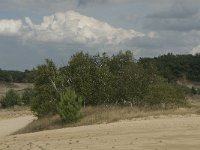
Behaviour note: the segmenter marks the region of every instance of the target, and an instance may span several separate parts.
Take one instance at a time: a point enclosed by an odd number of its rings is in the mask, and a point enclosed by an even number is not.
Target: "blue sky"
[[[17,70],[31,69],[35,66],[44,62],[44,59],[49,58],[53,59],[58,65],[62,65],[66,64],[70,57],[75,53],[79,51],[84,51],[93,54],[105,52],[112,54],[116,53],[120,50],[131,50],[134,54],[136,58],[143,57],[151,57],[172,52],[176,54],[194,54],[200,52],[200,1],[196,0],[107,0],[5,0],[0,0],[0,68],[4,69]]]

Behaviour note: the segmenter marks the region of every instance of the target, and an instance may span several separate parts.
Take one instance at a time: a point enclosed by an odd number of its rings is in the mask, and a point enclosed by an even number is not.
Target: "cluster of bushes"
[[[31,100],[34,96],[34,92],[33,89],[28,88],[26,89],[25,89],[23,93],[21,95],[17,93],[17,92],[12,89],[8,90],[8,91],[5,96],[1,97],[0,102],[2,108],[6,108],[13,107],[16,105],[29,105],[31,101]]]
[[[64,121],[76,121],[81,115],[79,112],[82,105],[124,105],[144,107],[158,106],[167,108],[168,107],[175,107],[186,104],[185,93],[183,89],[176,85],[171,84],[161,77],[154,66],[149,63],[139,63],[135,61],[131,52],[127,51],[125,52],[119,52],[117,55],[109,56],[105,53],[93,56],[82,52],[75,54],[70,60],[66,66],[59,68],[50,60],[46,60],[46,63],[37,67],[34,73],[35,74],[34,87],[35,95],[31,104],[31,108],[37,116],[41,117],[49,115],[59,114]]]

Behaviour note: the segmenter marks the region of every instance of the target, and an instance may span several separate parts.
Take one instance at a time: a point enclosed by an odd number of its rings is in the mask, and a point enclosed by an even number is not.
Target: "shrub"
[[[72,89],[68,89],[64,92],[61,92],[60,97],[60,101],[57,108],[58,110],[58,112],[61,118],[64,122],[72,122],[77,121],[80,117],[81,116],[80,111],[82,102],[82,98],[76,95],[75,91],[71,90]]]
[[[185,95],[184,91],[180,88],[178,87],[165,82],[159,82],[155,84],[150,86],[149,88],[149,92],[147,94],[144,99],[145,100],[145,104],[150,106],[159,105],[160,105],[166,108],[168,107],[172,107],[176,106],[185,105],[186,103]]]
[[[14,105],[20,105],[21,104],[21,100],[19,94],[12,89],[10,89],[6,94],[6,95],[2,97],[0,102],[2,107],[4,108],[16,106]]]
[[[23,93],[21,99],[22,103],[25,105],[29,105],[35,94],[34,90],[30,88],[26,88]]]

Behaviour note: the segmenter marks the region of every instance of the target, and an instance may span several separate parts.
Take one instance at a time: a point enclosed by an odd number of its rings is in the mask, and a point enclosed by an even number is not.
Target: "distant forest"
[[[141,58],[139,61],[139,63],[146,64],[147,67],[150,64],[155,65],[157,69],[160,74],[170,82],[174,82],[178,80],[179,79],[183,79],[183,78],[191,81],[195,81],[200,82],[200,54],[192,55],[175,55],[171,53],[170,53],[166,55],[162,55],[158,57],[150,58]]]
[[[140,58],[137,63],[141,64],[145,67],[148,67],[149,65],[154,66],[157,68],[158,73],[165,78],[170,82],[175,82],[180,79],[187,79],[187,80],[200,82],[200,54],[194,55],[175,55],[171,53],[152,58]],[[31,83],[34,79],[34,70],[16,71],[12,71],[4,70],[0,69],[0,82],[19,82],[17,83],[27,82]]]
[[[25,70],[24,72],[20,71],[12,71],[4,70],[0,69],[0,82],[10,82],[25,83],[32,83],[34,79],[33,75],[34,71],[32,70],[33,71]]]

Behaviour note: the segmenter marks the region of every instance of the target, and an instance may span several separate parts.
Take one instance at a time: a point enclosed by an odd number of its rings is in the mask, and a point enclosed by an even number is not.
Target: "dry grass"
[[[167,115],[184,115],[196,113],[198,109],[193,107],[189,108],[167,109],[169,110],[162,109],[164,110],[156,109],[139,108],[135,107],[121,107],[114,106],[110,107],[91,107],[83,108],[81,111],[83,115],[81,119],[77,122],[73,123],[68,123],[64,124],[58,115],[52,117],[42,118],[34,121],[24,128],[15,133],[16,134],[35,132],[45,130],[56,129],[66,127],[71,127],[88,125],[106,123],[115,122],[121,120],[129,120],[137,118],[143,118],[145,119],[149,117],[153,117],[156,118],[160,116]]]

